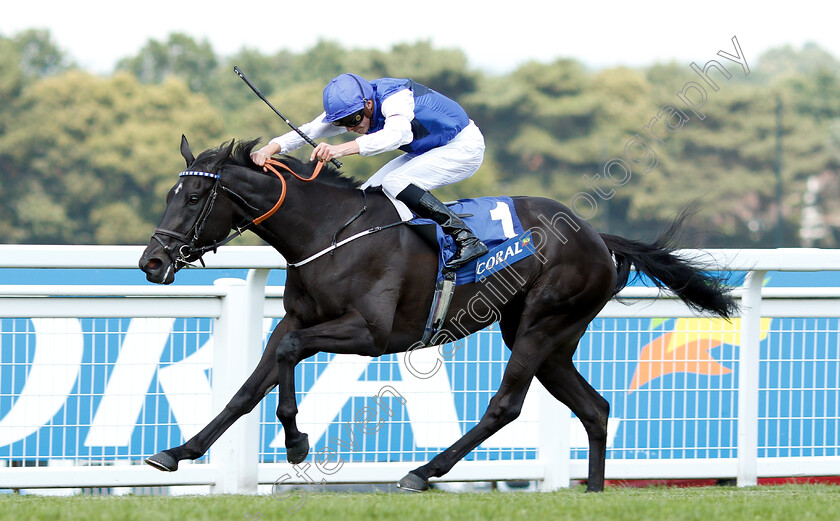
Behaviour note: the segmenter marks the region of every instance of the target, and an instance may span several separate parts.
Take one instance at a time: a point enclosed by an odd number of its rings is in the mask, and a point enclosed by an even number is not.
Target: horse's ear
[[[209,172],[218,173],[220,168],[228,161],[233,151],[235,143],[235,139],[232,139],[228,145],[222,145],[220,152],[216,157],[214,161],[209,165],[208,170]]]
[[[180,149],[181,154],[185,160],[188,168],[195,160],[195,157],[191,151],[190,146],[185,135],[182,134],[181,140]]]

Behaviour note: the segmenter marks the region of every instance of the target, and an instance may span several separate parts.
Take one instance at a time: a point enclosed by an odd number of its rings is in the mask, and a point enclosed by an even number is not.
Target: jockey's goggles
[[[335,121],[333,121],[333,125],[341,127],[347,127],[351,128],[356,126],[362,122],[364,115],[364,108],[363,108],[357,111]]]

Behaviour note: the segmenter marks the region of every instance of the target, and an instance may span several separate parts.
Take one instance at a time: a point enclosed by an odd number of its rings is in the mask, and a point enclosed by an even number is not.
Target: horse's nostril
[[[150,270],[157,270],[161,267],[162,263],[161,259],[153,258],[146,263],[146,268]]]

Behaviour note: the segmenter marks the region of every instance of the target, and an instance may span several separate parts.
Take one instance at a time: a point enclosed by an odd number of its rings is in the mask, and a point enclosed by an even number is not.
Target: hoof
[[[600,483],[596,482],[586,481],[587,487],[585,491],[587,493],[599,493],[604,491],[604,484],[602,480]]]
[[[398,489],[410,492],[422,492],[430,489],[427,481],[410,471],[406,476],[401,479],[397,485]]]
[[[308,435],[303,433],[303,439],[292,447],[287,447],[287,461],[292,464],[297,464],[303,462],[307,456],[310,448],[308,441]]]
[[[168,451],[163,451],[145,459],[145,463],[161,471],[173,472],[178,469],[178,461],[169,454]]]

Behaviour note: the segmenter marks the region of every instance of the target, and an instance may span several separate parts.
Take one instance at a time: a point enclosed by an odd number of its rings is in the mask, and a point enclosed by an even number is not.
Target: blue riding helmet
[[[334,78],[323,90],[323,103],[326,114],[322,122],[334,122],[363,109],[366,101],[373,97],[373,88],[369,82],[360,76],[350,73],[344,73]]]

